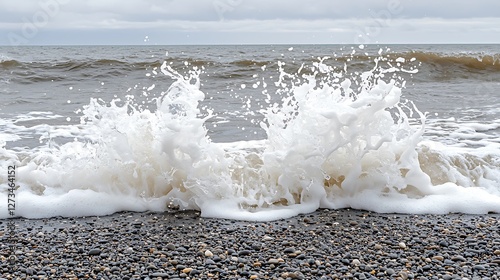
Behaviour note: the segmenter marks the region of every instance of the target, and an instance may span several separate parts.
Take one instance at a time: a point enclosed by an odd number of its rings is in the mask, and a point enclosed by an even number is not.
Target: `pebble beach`
[[[448,215],[415,215],[383,214],[347,209],[337,210],[323,210],[289,219],[267,222],[251,222],[204,218],[196,211],[174,211],[158,213],[121,212],[109,216],[70,218],[56,218],[33,220],[20,218],[0,221],[0,270],[2,279],[500,279],[500,214],[478,215],[452,214]],[[10,221],[16,227],[8,227]],[[14,255],[10,245],[14,245]]]

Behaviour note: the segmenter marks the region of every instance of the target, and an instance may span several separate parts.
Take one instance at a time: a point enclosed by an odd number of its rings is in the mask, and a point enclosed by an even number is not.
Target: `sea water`
[[[0,199],[0,218],[8,218],[8,168],[16,167],[15,215],[29,218],[104,215],[120,211],[164,211],[170,208],[200,210],[203,216],[250,220],[269,220],[289,217],[323,208],[354,208],[386,213],[500,213],[499,109],[500,47],[495,45],[323,46],[105,46],[0,48],[1,97],[0,116]]]

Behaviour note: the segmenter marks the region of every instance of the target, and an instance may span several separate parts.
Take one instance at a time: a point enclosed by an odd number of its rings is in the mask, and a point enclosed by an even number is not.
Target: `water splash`
[[[427,117],[401,95],[405,82],[397,73],[416,73],[416,69],[401,59],[391,62],[382,56],[374,59],[373,68],[363,72],[349,72],[347,64],[331,66],[328,57],[319,58],[313,65],[302,65],[297,72],[287,72],[285,63],[279,62],[279,77],[275,85],[279,88],[275,95],[263,90],[268,106],[260,110],[264,120],[260,124],[267,136],[265,140],[214,144],[209,137],[204,123],[216,116],[210,109],[201,112],[200,103],[206,98],[200,87],[201,69],[195,67],[185,75],[178,73],[165,61],[159,70],[174,82],[156,99],[156,107],[152,109],[133,103],[135,99],[104,101],[93,98],[83,109],[75,140],[61,145],[46,145],[29,152],[14,152],[6,149],[4,140],[0,155],[6,164],[18,165],[18,215],[28,217],[102,215],[124,210],[141,211],[148,210],[161,211],[169,207],[200,210],[203,216],[253,220],[271,220],[314,211],[320,207],[333,208],[351,207],[381,212],[426,213],[466,212],[473,213],[500,212],[499,188],[494,186],[500,176],[490,175],[498,169],[498,160],[475,156],[476,166],[470,167],[471,160],[465,159],[462,165],[454,163],[453,157],[440,153],[438,148],[422,141]],[[1,176],[0,200],[6,193],[6,176]],[[472,180],[473,184],[459,178],[458,173]],[[0,207],[0,218],[7,211]],[[253,101],[249,99],[246,106],[250,108]],[[436,164],[442,168],[436,171]]]

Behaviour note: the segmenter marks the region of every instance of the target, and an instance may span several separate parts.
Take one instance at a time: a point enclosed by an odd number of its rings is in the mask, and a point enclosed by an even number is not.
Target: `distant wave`
[[[96,59],[94,60],[74,60],[54,62],[50,63],[46,62],[24,62],[16,60],[10,60],[0,61],[0,69],[4,68],[33,68],[56,69],[61,69],[72,70],[89,68],[93,69],[103,67],[118,67],[129,68],[133,67],[138,68],[143,68],[158,67],[162,64],[163,60],[151,61],[132,61],[109,59]],[[167,58],[166,60],[173,62],[175,64],[184,64],[186,61],[189,65],[198,66],[206,66],[219,64],[221,63],[211,60],[203,60],[191,58]],[[271,61],[263,60],[265,61],[247,60],[235,60],[227,64],[240,67],[255,66],[260,66],[276,63],[276,61]]]
[[[476,54],[472,53],[466,54],[452,54],[416,51],[411,51],[411,52],[384,54],[388,61],[395,61],[399,58],[403,58],[407,61],[414,60],[430,66],[439,67],[446,67],[459,68],[473,70],[484,70],[500,72],[500,54]],[[353,60],[357,62],[363,62],[372,61],[377,56],[370,55],[356,54],[336,58],[337,61],[347,62]]]
[[[426,52],[416,51],[403,52],[387,54],[383,56],[389,62],[394,62],[399,61],[403,58],[405,62],[412,61],[421,62],[423,67],[422,71],[441,72],[445,69],[448,71],[460,73],[500,73],[500,53],[496,54],[483,54],[477,53],[459,54]],[[14,59],[0,60],[0,71],[4,70],[13,71],[17,69],[35,73],[41,70],[45,72],[52,70],[59,71],[91,71],[98,74],[100,69],[111,75],[121,75],[128,71],[152,69],[161,65],[164,59],[133,61],[124,58],[120,60],[114,59],[94,59],[78,60],[56,61],[51,62],[41,61],[26,62]],[[273,67],[278,64],[278,60],[262,59],[235,59],[232,61],[223,62],[216,60],[179,57],[165,59],[178,68],[185,64],[193,66],[212,68],[217,67],[231,67],[232,70],[238,71],[265,66],[269,67]],[[377,56],[361,54],[346,54],[342,56],[332,57],[337,63],[358,64],[363,67],[372,63]],[[297,69],[302,63],[309,64],[316,59],[311,57],[295,61]],[[27,78],[29,75],[19,73],[19,78]],[[464,77],[464,75],[457,75],[457,77]]]
[[[276,62],[274,61],[263,61],[249,60],[246,59],[242,60],[238,60],[231,62],[231,64],[236,66],[243,67],[254,66],[258,66],[260,67],[274,63]]]
[[[413,52],[405,55],[406,58],[413,57],[419,61],[430,64],[442,66],[450,66],[461,67],[467,69],[473,70],[477,70],[500,71],[500,54],[491,54],[487,55],[481,54],[443,54],[428,52]]]
[[[72,60],[66,61],[44,62],[25,62],[17,60],[6,60],[0,62],[0,69],[10,69],[14,68],[31,69],[39,69],[41,68],[47,70],[53,69],[58,70],[58,69],[67,70],[94,69],[103,67],[112,67],[133,68],[138,68],[143,69],[149,67],[160,66],[163,61],[154,61],[132,62],[118,60],[108,59],[97,59],[93,60]]]
[[[20,66],[22,63],[16,60],[3,60],[5,61],[0,61],[0,69],[7,68],[12,68]]]

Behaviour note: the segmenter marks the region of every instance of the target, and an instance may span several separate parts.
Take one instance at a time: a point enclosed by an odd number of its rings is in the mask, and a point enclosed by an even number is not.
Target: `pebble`
[[[444,247],[448,247],[449,245],[448,241],[444,240],[441,240],[438,244],[440,245],[438,246]]]
[[[291,247],[287,248],[284,250],[285,255],[286,254],[290,254],[295,252],[295,249],[293,248],[289,248]]]
[[[268,260],[268,263],[271,264],[278,264],[279,262],[279,260],[277,259],[272,258]]]
[[[124,252],[127,254],[130,254],[134,252],[133,248],[132,247],[128,247],[127,250],[126,248]]]
[[[212,252],[210,250],[206,250],[204,254],[206,257],[210,258],[214,256]]]
[[[182,273],[188,274],[194,269],[189,267],[188,268],[184,268],[182,271]]]
[[[394,275],[396,273],[394,269],[389,268],[389,269],[386,270],[385,273],[390,276]]]
[[[287,275],[287,278],[295,279],[299,279],[302,277],[297,273],[293,272],[289,272]]]
[[[465,262],[467,261],[466,258],[462,257],[464,256],[456,255],[458,256],[453,256],[451,259],[452,261],[457,262]]]
[[[476,265],[472,268],[475,270],[485,270],[486,269],[485,266],[481,265]]]
[[[244,256],[249,255],[252,253],[248,250],[243,250],[238,253],[239,256]]]
[[[310,279],[407,279],[451,280],[476,275],[482,279],[495,279],[500,261],[500,239],[496,227],[491,224],[500,218],[498,214],[476,216],[459,214],[441,215],[400,215],[371,213],[349,209],[328,211],[322,210],[289,219],[267,222],[249,222],[201,218],[198,212],[170,210],[164,213],[117,213],[110,216],[66,219],[58,218],[39,220],[18,219],[16,231],[26,242],[26,246],[15,248],[19,251],[16,276],[3,271],[1,265],[8,258],[0,256],[0,275],[5,279],[167,279]],[[105,243],[106,249],[98,248],[99,240]],[[55,229],[56,234],[49,233],[46,228]],[[487,227],[476,227],[482,222],[487,223]],[[43,231],[43,243],[39,235]]]
[[[444,258],[445,257],[441,256],[437,255],[439,256],[433,256],[432,259],[435,260],[440,261],[438,262],[443,262]]]
[[[169,277],[169,274],[165,273],[155,272],[156,273],[152,273],[151,276],[154,277]]]
[[[101,250],[99,249],[94,249],[96,248],[89,250],[88,254],[91,255],[97,255],[101,254]]]

